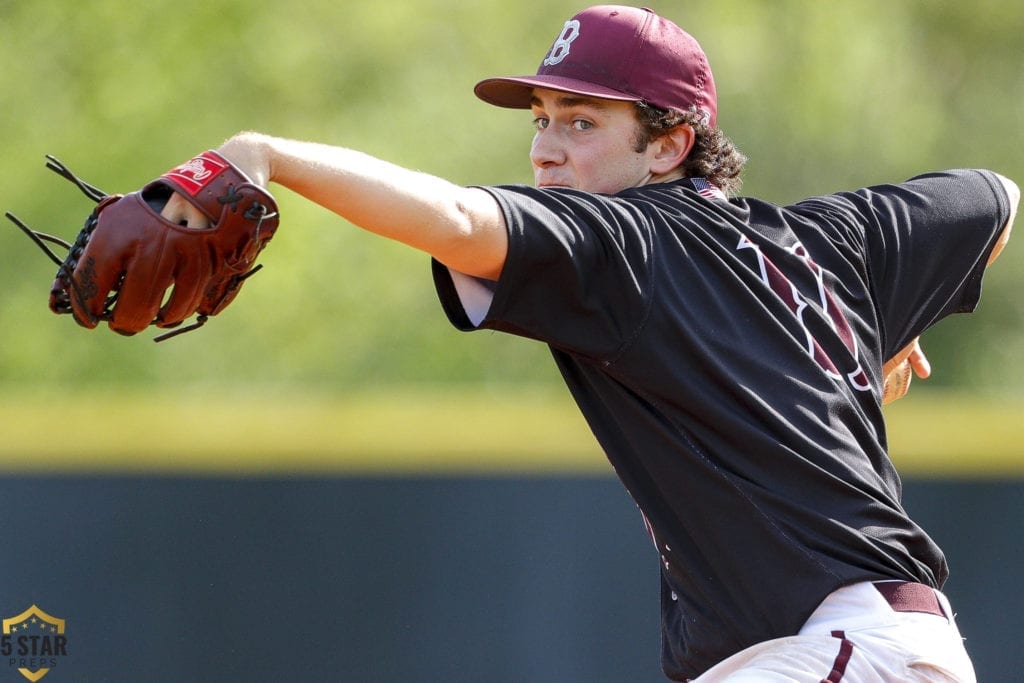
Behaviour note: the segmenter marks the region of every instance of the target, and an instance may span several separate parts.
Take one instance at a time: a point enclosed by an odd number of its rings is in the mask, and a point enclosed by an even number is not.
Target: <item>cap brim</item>
[[[485,79],[476,84],[473,91],[480,99],[493,105],[506,108],[527,109],[531,107],[532,92],[534,88],[541,88],[598,98],[625,101],[640,101],[640,97],[577,79],[553,76],[524,76],[522,77],[506,77]]]

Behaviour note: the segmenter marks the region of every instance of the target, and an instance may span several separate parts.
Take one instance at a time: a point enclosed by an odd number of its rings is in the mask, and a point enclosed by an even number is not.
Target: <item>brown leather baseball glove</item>
[[[56,313],[71,313],[79,324],[92,329],[104,320],[116,332],[132,336],[150,325],[172,329],[193,315],[198,317],[191,325],[155,338],[159,341],[200,326],[231,303],[245,280],[259,269],[255,259],[275,233],[279,220],[276,201],[265,189],[251,182],[241,171],[216,152],[207,151],[148,183],[142,190],[123,195],[109,195],[79,179],[54,157],[48,157],[48,167],[75,183],[96,205],[73,244],[31,229],[10,213],[6,215],[37,243],[60,266],[50,294],[49,306]],[[159,214],[173,192],[179,193],[208,218],[210,226],[199,229],[171,223]],[[44,242],[59,243],[69,251],[62,261]]]

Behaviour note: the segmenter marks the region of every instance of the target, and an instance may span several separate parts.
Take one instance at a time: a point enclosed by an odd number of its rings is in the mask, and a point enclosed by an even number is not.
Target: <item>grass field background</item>
[[[459,389],[448,387],[392,387],[343,397],[261,390],[242,393],[161,394],[120,392],[105,394],[7,394],[0,396],[0,471],[7,473],[85,474],[106,473],[250,476],[301,474],[343,475],[348,474],[612,474],[609,467],[569,397],[547,388]],[[1019,477],[1023,475],[1024,403],[940,392],[915,395],[887,408],[892,457],[904,475],[927,477]]]

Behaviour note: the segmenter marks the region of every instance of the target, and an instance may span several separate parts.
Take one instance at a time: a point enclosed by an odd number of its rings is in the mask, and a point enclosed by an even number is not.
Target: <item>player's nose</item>
[[[541,130],[536,133],[531,144],[530,157],[532,164],[537,168],[542,168],[564,164],[566,159],[565,148],[554,132],[547,130]]]

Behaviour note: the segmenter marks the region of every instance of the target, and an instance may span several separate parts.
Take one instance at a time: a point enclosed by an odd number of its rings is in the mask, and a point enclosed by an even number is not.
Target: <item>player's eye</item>
[[[592,129],[594,126],[593,122],[583,119],[577,119],[572,122],[572,126],[575,130],[580,131],[584,131]]]
[[[542,130],[547,128],[549,124],[549,120],[545,117],[535,117],[532,122],[533,127],[538,130]]]

